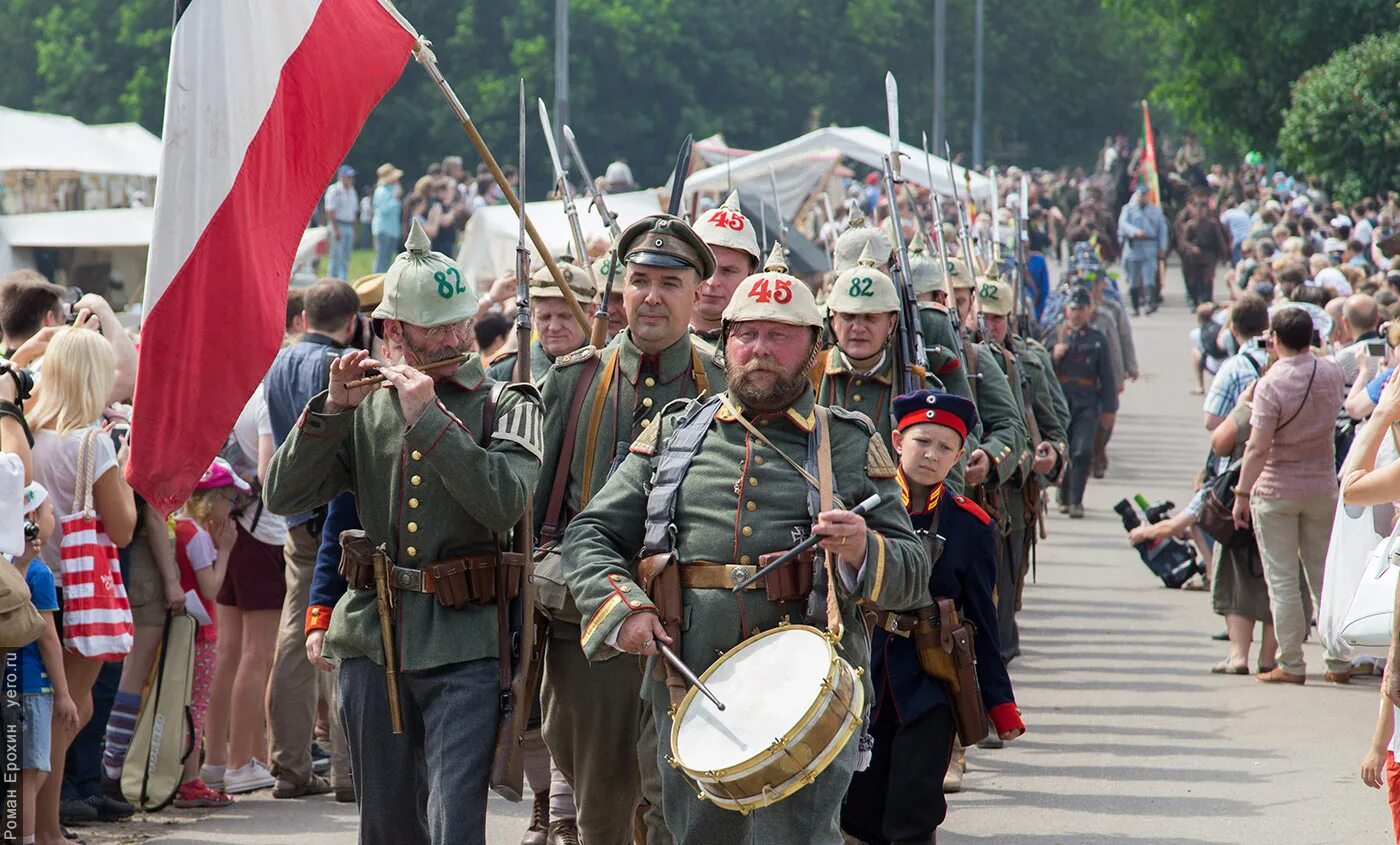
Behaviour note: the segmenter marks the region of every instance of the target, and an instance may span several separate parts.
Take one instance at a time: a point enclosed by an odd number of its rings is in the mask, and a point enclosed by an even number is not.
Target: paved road
[[[1109,478],[1089,483],[1086,520],[1073,522],[1052,513],[1049,540],[1040,547],[1038,580],[1025,594],[1023,653],[1011,670],[1030,733],[1001,751],[972,751],[963,794],[954,796],[939,840],[946,845],[1112,845],[1265,842],[1298,845],[1387,841],[1389,822],[1384,797],[1362,786],[1355,774],[1375,719],[1378,682],[1365,678],[1341,688],[1322,683],[1319,649],[1309,644],[1310,677],[1307,687],[1268,688],[1248,677],[1210,675],[1207,670],[1225,651],[1208,636],[1223,628],[1205,593],[1168,591],[1136,560],[1111,505],[1132,493],[1184,502],[1205,447],[1199,397],[1191,396],[1186,340],[1192,319],[1175,292],[1170,308],[1134,323],[1144,378],[1128,388],[1110,451]],[[153,833],[161,843],[250,843],[354,842],[354,820],[346,807],[325,801],[284,802],[260,798],[177,827],[128,824],[106,830],[135,842]],[[528,807],[493,803],[490,843],[518,843]],[[1180,292],[1180,275],[1173,270],[1170,291]]]

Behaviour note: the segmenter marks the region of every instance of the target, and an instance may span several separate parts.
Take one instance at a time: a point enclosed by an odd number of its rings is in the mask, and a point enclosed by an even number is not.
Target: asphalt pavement
[[[1085,520],[1071,521],[1051,509],[1048,539],[1040,543],[1035,583],[1027,586],[1021,618],[1023,652],[1010,669],[1029,733],[1000,750],[971,750],[963,792],[950,797],[949,818],[939,832],[941,845],[1164,845],[1257,843],[1308,845],[1391,841],[1385,795],[1362,786],[1356,773],[1378,713],[1378,678],[1356,678],[1347,687],[1325,684],[1317,643],[1306,645],[1310,673],[1306,687],[1266,686],[1247,676],[1211,675],[1210,666],[1225,654],[1225,645],[1210,639],[1224,624],[1210,609],[1209,593],[1168,590],[1139,562],[1111,505],[1132,494],[1184,504],[1207,445],[1198,396],[1193,395],[1187,336],[1194,319],[1182,301],[1180,273],[1171,269],[1165,310],[1133,321],[1143,377],[1127,387],[1111,444],[1108,477],[1088,483]],[[265,791],[219,811],[169,811],[128,823],[85,829],[89,842],[231,843],[354,843],[356,828],[352,805],[338,805],[327,797],[277,802]],[[529,803],[512,805],[492,796],[488,835],[491,845],[517,844],[528,821]]]

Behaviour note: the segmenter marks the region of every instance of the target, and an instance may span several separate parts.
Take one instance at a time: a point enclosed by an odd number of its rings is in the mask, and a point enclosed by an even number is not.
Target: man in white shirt
[[[350,256],[354,240],[356,223],[359,215],[359,204],[354,185],[355,169],[343,164],[338,170],[336,182],[327,190],[324,200],[327,224],[330,235],[330,258],[329,277],[348,280]]]

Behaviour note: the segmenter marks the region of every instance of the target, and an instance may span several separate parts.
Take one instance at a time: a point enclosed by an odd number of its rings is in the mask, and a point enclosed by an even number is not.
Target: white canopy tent
[[[112,174],[154,177],[158,174],[161,144],[158,137],[134,123],[89,126],[69,116],[24,111],[0,107],[0,137],[5,140],[0,146],[0,170],[67,171],[90,174]]]
[[[721,195],[732,185],[739,189],[742,195],[773,204],[775,199],[769,176],[770,166],[778,186],[777,201],[790,221],[800,206],[823,181],[833,165],[843,159],[849,159],[875,169],[882,168],[882,156],[890,151],[889,136],[864,126],[822,128],[773,147],[746,155],[694,172],[687,179],[685,189],[687,203],[697,194]],[[943,196],[954,196],[946,160],[931,153],[932,177],[930,181],[922,149],[905,143],[900,145],[905,157],[901,164],[902,174],[910,183],[928,188]],[[979,203],[987,202],[991,195],[991,183],[986,177],[954,165],[958,194],[966,201],[966,178],[970,176],[972,198]]]
[[[457,260],[468,280],[477,285],[499,278],[514,269],[519,221],[510,205],[495,205],[481,208],[468,220]],[[568,220],[561,201],[526,202],[526,214],[554,256],[574,253]],[[654,191],[646,190],[606,195],[606,203],[622,229],[642,217],[663,211]],[[581,197],[577,201],[581,228],[586,242],[600,237],[611,239],[598,213],[590,209],[588,201]]]

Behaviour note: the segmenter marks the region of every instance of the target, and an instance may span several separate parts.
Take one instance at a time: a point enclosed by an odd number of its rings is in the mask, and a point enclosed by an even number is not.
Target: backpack
[[[185,761],[194,750],[193,743],[194,729],[190,711],[197,621],[186,613],[167,613],[159,652],[141,708],[121,775],[121,792],[142,811],[153,812],[165,808],[174,798],[181,783]]]

